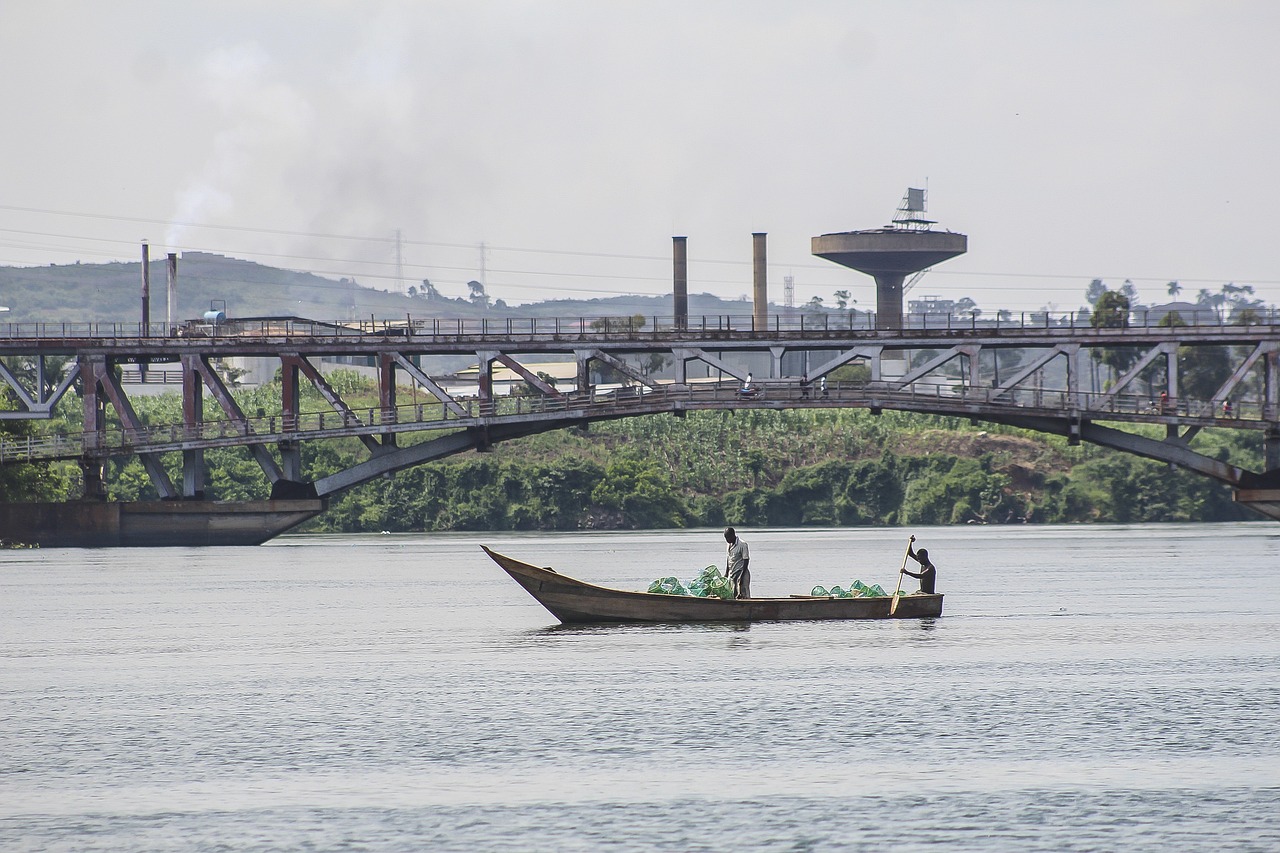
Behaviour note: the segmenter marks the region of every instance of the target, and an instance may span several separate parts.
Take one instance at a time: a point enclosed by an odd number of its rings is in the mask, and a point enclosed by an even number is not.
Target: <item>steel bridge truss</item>
[[[1239,501],[1280,520],[1280,326],[1196,328],[829,331],[774,333],[694,330],[548,333],[459,335],[380,334],[336,339],[317,334],[265,334],[210,341],[137,338],[27,341],[1,346],[0,377],[15,407],[0,418],[50,418],[59,402],[77,385],[83,408],[83,432],[0,441],[0,464],[74,458],[84,470],[86,496],[103,495],[103,462],[112,456],[137,455],[162,499],[199,498],[204,495],[204,452],[211,448],[245,446],[279,498],[329,496],[398,470],[521,436],[613,418],[704,410],[863,407],[959,416],[1059,434],[1183,467],[1232,486]],[[139,419],[116,368],[129,362],[178,363],[184,420],[173,424],[148,424]],[[217,367],[219,358],[270,355],[280,361],[280,416],[251,416],[242,411]],[[1265,470],[1251,472],[1193,450],[1193,438],[1207,427],[1261,432]],[[352,405],[329,383],[318,362],[332,354],[373,358],[378,397],[376,407]],[[302,468],[301,442],[342,437],[358,438],[369,452],[366,462],[311,483]],[[479,366],[473,381],[422,369],[424,359],[463,354]],[[539,374],[539,364],[568,354],[576,364],[576,382],[566,392]],[[517,394],[502,394],[494,380],[497,368],[506,368],[526,386]],[[302,411],[303,387],[310,384],[329,407],[322,411]],[[1164,428],[1160,438],[1103,424],[1156,424]],[[832,374],[850,364],[862,365],[859,378],[836,381]],[[1200,362],[1213,353],[1214,379],[1208,392]],[[402,448],[402,434],[437,433]],[[205,419],[205,394],[215,403],[220,417]],[[181,453],[181,469],[164,464],[165,453]],[[1190,393],[1189,371],[1196,369],[1199,394]],[[401,402],[406,385],[414,390],[414,402]],[[756,393],[740,393],[749,375]],[[665,369],[646,369],[656,355]]]

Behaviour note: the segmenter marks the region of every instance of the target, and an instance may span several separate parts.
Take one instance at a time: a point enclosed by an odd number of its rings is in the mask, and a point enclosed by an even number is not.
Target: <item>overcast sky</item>
[[[5,1],[0,8],[0,265],[136,260],[143,237],[156,252],[204,250],[396,288],[396,229],[406,285],[429,277],[447,296],[463,295],[483,263],[489,295],[513,303],[570,296],[669,292],[671,235],[689,236],[690,290],[734,298],[750,292],[751,231],[769,232],[770,298],[783,302],[783,275],[794,275],[797,303],[847,287],[862,307],[875,305],[871,280],[810,256],[812,235],[886,225],[908,186],[926,186],[934,226],[969,234],[970,253],[930,272],[910,295],[971,296],[985,309],[1077,308],[1090,278],[1133,279],[1144,302],[1164,301],[1169,279],[1181,280],[1185,295],[1228,282],[1254,285],[1267,302],[1280,302],[1276,217],[1280,172],[1280,4],[1272,0],[884,0],[431,2]]]

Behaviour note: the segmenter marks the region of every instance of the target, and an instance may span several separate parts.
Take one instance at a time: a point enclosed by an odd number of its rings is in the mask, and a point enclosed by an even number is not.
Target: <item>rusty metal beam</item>
[[[229,420],[241,434],[246,436],[254,434],[254,430],[220,378],[212,368],[206,356],[192,360],[191,369],[198,373]],[[272,484],[284,479],[283,473],[268,449],[261,443],[251,443],[247,446],[264,473]]]

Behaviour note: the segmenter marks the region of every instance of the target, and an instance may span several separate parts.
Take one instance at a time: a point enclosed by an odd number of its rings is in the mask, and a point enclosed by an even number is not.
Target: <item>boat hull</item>
[[[906,619],[936,617],[942,614],[942,594],[900,596],[895,611],[890,613],[892,597],[844,598],[802,596],[732,600],[623,591],[594,585],[502,555],[482,546],[483,550],[536,600],[564,624],[624,622],[737,622],[805,620]]]

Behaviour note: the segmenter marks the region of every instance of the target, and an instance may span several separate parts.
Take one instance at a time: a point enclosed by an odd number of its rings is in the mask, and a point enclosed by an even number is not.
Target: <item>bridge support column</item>
[[[1280,427],[1274,425],[1266,430],[1264,438],[1264,469],[1268,472],[1280,470]]]
[[[88,500],[106,499],[102,460],[94,454],[104,442],[105,420],[104,402],[99,393],[99,378],[106,365],[105,355],[80,356],[79,367],[82,381],[83,423],[83,444],[84,456],[80,462],[83,484],[83,497]]]
[[[1263,361],[1264,395],[1263,406],[1263,419],[1274,423],[1280,420],[1280,350],[1271,350],[1265,354]]]
[[[106,501],[107,495],[104,477],[104,467],[101,460],[86,458],[78,461],[82,476],[82,495],[85,500]]]
[[[394,354],[384,352],[379,355],[379,375],[381,418],[383,424],[390,424],[396,422],[396,362]],[[389,449],[397,445],[396,433],[388,431],[382,435],[382,443],[384,448]],[[492,361],[485,363],[481,376],[488,374]]]
[[[281,356],[282,399],[281,403],[282,419],[282,429],[286,434],[297,432],[301,402],[299,379],[299,356],[291,354]],[[301,446],[297,440],[286,440],[278,443],[283,479],[287,481],[298,483],[302,482]]]
[[[82,378],[83,392],[83,446],[84,454],[78,462],[82,476],[82,498],[86,500],[106,500],[106,492],[102,460],[90,454],[102,445],[105,417],[102,401],[98,393],[97,372],[105,361],[103,356],[81,356],[78,360],[79,372]]]
[[[194,363],[201,357],[197,355],[183,355],[182,360],[183,408],[183,424],[188,440],[199,438],[203,423],[203,383],[201,375]],[[204,496],[204,449],[183,449],[182,458],[183,485],[182,498],[202,500]]]
[[[576,361],[577,391],[581,394],[589,394],[591,390],[590,373],[590,361],[594,351],[590,350],[575,350],[574,353]]]

